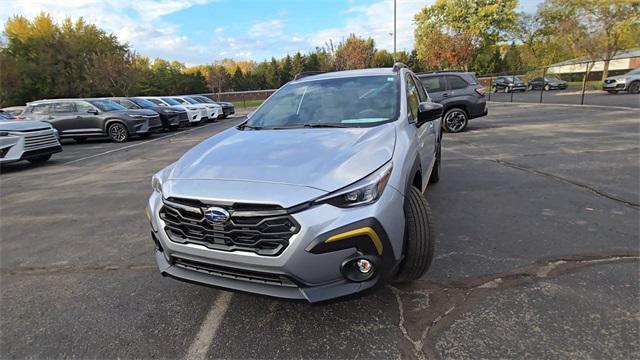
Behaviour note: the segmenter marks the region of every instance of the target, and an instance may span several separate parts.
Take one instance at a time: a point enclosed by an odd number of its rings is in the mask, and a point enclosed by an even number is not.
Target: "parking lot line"
[[[190,346],[185,357],[187,359],[193,360],[204,359],[211,345],[224,316],[229,306],[233,293],[225,291],[222,291],[212,306],[201,325],[199,330],[194,340]]]

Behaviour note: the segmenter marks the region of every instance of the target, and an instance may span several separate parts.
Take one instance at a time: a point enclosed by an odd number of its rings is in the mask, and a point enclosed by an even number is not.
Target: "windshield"
[[[398,107],[398,76],[363,76],[310,81],[286,85],[267,100],[253,115],[246,124],[252,127],[298,127],[306,125],[371,126],[390,121],[397,117]]]
[[[188,101],[186,102],[188,102],[192,104],[199,104],[199,102],[191,98],[187,97],[181,99]]]
[[[215,103],[214,101],[209,98],[205,96],[198,96],[196,99],[200,100],[207,103]]]
[[[90,103],[95,106],[102,111],[108,112],[118,110],[123,110],[127,109],[123,106],[111,100],[106,99],[103,99],[99,100],[89,100]]]
[[[175,101],[179,104],[185,105],[189,105],[191,103],[181,98],[172,98],[170,99]]]
[[[0,111],[0,120],[14,120],[13,116],[10,114],[1,110]]]
[[[150,101],[146,99],[138,98],[133,98],[135,99],[131,99],[131,101],[144,108],[153,108],[157,106],[157,105]]]
[[[632,70],[627,73],[629,75],[640,75],[640,68]]]
[[[558,78],[554,77],[545,77],[545,80],[548,81],[561,81]]]
[[[170,105],[181,105],[181,103],[177,101],[172,98],[162,98],[163,101]]]

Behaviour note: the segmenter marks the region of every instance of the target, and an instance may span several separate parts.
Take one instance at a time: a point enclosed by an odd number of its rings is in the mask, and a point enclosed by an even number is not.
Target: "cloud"
[[[254,23],[250,28],[249,35],[256,38],[263,37],[277,37],[283,35],[283,20],[279,19],[272,20]]]
[[[361,5],[350,7],[341,13],[349,16],[342,26],[324,29],[310,35],[309,40],[312,46],[321,46],[330,40],[335,43],[344,39],[352,33],[362,37],[372,37],[375,41],[378,48],[393,51],[393,0],[381,0],[369,5]],[[414,25],[413,21],[414,15],[424,7],[431,4],[433,0],[428,1],[420,0],[403,0],[397,2],[397,51],[413,49],[413,33]]]
[[[55,21],[60,22],[67,17],[75,19],[82,17],[106,31],[114,33],[120,41],[129,43],[135,51],[150,58],[161,57],[169,59],[178,59],[189,64],[195,64],[210,61],[212,54],[203,47],[191,42],[186,36],[180,34],[179,26],[163,19],[163,17],[194,6],[205,4],[214,0],[163,0],[159,1],[149,0],[79,0],[70,1],[59,0],[21,0],[4,3],[0,9],[0,19],[7,19],[16,13],[31,19],[43,11],[49,13]]]

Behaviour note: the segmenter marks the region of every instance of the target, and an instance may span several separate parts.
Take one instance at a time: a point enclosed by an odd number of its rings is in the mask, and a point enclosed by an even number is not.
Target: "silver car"
[[[625,74],[616,76],[611,76],[603,81],[603,89],[609,93],[614,94],[618,93],[620,91],[626,91],[633,94],[637,94],[640,93],[640,68],[629,71]]]
[[[53,154],[63,150],[59,142],[56,130],[48,123],[37,121],[26,121],[16,119],[3,111],[0,111],[0,164],[25,160],[36,164],[47,162]]]
[[[389,281],[410,281],[420,278],[430,266],[434,247],[429,208],[423,194],[428,184],[438,182],[440,169],[442,105],[431,102],[418,78],[401,63],[392,68],[372,69],[326,73],[300,78],[283,86],[267,100],[243,123],[205,140],[154,176],[147,209],[157,264],[162,275],[194,283],[279,297],[317,302],[365,292]]]

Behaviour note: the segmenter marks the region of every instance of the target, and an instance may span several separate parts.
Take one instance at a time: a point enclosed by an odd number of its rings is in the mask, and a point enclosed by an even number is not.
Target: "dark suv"
[[[477,79],[473,73],[463,72],[435,72],[417,74],[432,100],[443,105],[444,111],[442,126],[446,132],[455,133],[460,132],[465,130],[468,124],[468,120],[488,115],[484,86],[480,85]]]
[[[38,120],[48,122],[58,131],[61,138],[72,138],[80,142],[85,140],[89,137],[108,136],[113,142],[126,142],[132,134],[144,137],[150,136],[152,132],[163,129],[159,115],[154,111],[145,109],[135,110],[130,110],[108,99],[56,99],[54,100],[44,100],[28,103],[23,115],[29,120]]]
[[[133,97],[117,97],[110,99],[128,109],[147,109],[155,111],[159,114],[162,124],[165,130],[177,130],[182,125],[188,125],[189,121],[186,111],[180,108],[171,106],[160,106],[146,99]]]

